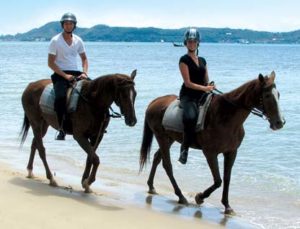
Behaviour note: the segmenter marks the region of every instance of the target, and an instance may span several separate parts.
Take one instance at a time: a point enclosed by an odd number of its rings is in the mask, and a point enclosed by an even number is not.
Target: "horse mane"
[[[95,79],[91,81],[90,90],[90,92],[94,92],[101,93],[105,91],[109,91],[113,90],[112,85],[113,87],[112,81],[113,83],[113,76],[115,75],[110,74],[108,75],[106,75],[98,77]]]
[[[118,89],[128,85],[134,85],[134,81],[128,76],[123,74],[119,74],[117,73],[115,74],[109,74],[101,76],[98,77],[91,81],[87,81],[86,83],[86,87],[82,86],[82,94],[86,96],[89,100],[99,100],[99,98],[103,101],[108,102],[108,103],[112,102],[115,97],[116,93]]]
[[[226,99],[233,102],[234,104],[239,105],[244,104],[248,104],[253,103],[254,100],[256,104],[257,103],[259,102],[259,96],[256,95],[260,94],[262,88],[260,83],[258,79],[254,79],[245,83],[237,88],[232,90],[232,91],[225,93],[222,96]]]

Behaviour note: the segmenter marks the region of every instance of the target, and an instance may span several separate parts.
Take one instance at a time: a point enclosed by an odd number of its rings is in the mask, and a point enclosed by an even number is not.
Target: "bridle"
[[[257,116],[266,120],[268,120],[268,118],[265,111],[264,104],[264,93],[266,93],[268,91],[274,89],[272,88],[276,88],[276,86],[274,83],[266,87],[263,87],[262,92],[259,99],[259,106],[257,107],[252,108],[242,107],[247,110],[248,110],[253,114]],[[224,98],[227,102],[237,107],[241,107],[241,106],[237,104],[232,101],[231,101],[226,98]],[[224,94],[223,92],[215,88],[213,91],[216,92],[221,95]]]
[[[72,88],[75,92],[79,94],[79,95],[83,100],[84,101],[89,104],[90,104],[90,102],[88,98],[85,98],[87,97],[83,95],[76,87],[77,81],[74,81],[74,82],[70,84]],[[123,115],[124,117],[124,115],[117,112],[113,110],[113,109],[110,105],[109,109],[111,113],[108,114],[109,117],[116,118],[121,118]]]
[[[112,110],[111,106],[110,109],[112,111],[112,115],[115,115],[111,117],[122,118],[120,117],[124,116],[123,111],[123,107],[122,109],[120,100],[121,96],[121,91],[118,91],[118,94],[116,100],[115,98],[115,102],[119,107],[121,111],[121,114],[118,113]],[[128,83],[124,85],[118,87],[118,90],[131,87],[134,85],[134,82],[128,81]]]

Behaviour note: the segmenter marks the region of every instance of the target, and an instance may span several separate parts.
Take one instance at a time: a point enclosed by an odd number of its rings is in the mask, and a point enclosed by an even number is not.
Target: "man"
[[[71,83],[75,80],[85,79],[89,76],[87,75],[88,67],[88,61],[86,56],[85,49],[82,39],[78,36],[72,33],[76,27],[77,21],[75,15],[71,13],[65,13],[62,17],[60,21],[63,31],[55,36],[51,39],[49,48],[48,57],[48,66],[55,72],[51,77],[54,86],[55,96],[54,108],[57,114],[57,118],[59,126],[59,133],[56,139],[59,140],[65,140],[65,133],[63,129],[63,124],[67,110],[66,109],[66,93]],[[80,56],[82,64],[82,72],[78,70],[77,63],[77,58],[78,54]]]

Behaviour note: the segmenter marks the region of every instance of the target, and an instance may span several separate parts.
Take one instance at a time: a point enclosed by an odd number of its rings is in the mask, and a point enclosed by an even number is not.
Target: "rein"
[[[104,120],[101,124],[97,135],[96,140],[93,146],[92,147],[92,152],[95,152],[100,138],[101,133],[102,133],[105,131],[103,130]],[[75,83],[71,83],[71,86],[74,91],[79,94],[79,95],[86,103],[90,104],[90,102],[76,87],[76,83],[78,82],[73,82]],[[121,118],[122,116],[123,115],[119,113],[114,111],[110,105],[109,110],[112,112],[109,115],[109,117],[116,118]]]
[[[264,118],[265,117],[264,112],[258,109],[259,108],[254,108],[250,109],[245,107],[243,108],[248,110],[253,114],[261,118]],[[226,101],[233,105],[238,107],[238,105],[229,100],[225,98],[224,98]],[[215,91],[219,93],[221,95],[225,94],[221,91],[215,88],[213,91]]]
[[[109,110],[113,113],[109,114],[110,117],[115,118],[121,118],[123,115],[119,113],[114,111],[110,105]]]
[[[89,104],[90,103],[88,99],[76,88],[76,82],[75,82],[71,84],[72,89],[77,93],[78,93],[81,98],[87,103]],[[110,105],[109,110],[112,112],[109,115],[109,117],[116,118],[121,118],[122,116],[123,115],[119,113],[114,111]]]

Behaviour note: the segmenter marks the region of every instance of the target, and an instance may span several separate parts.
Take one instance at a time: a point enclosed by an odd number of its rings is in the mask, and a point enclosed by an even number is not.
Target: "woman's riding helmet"
[[[184,45],[186,45],[188,40],[196,40],[198,45],[200,42],[200,34],[197,30],[196,28],[190,28],[188,29],[187,30],[184,35]]]

